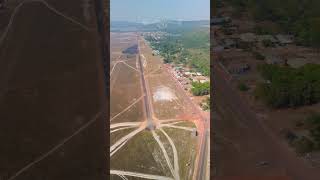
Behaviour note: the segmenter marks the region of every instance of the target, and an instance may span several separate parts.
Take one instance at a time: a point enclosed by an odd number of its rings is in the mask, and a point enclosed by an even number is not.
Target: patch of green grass
[[[316,149],[320,149],[320,114],[314,114],[310,116],[306,119],[307,123],[310,127],[310,134],[313,139],[315,143],[315,147]]]
[[[158,144],[153,137],[150,131],[144,131],[141,132],[128,141],[126,145],[124,146],[118,151],[110,158],[110,165],[111,169],[129,171],[150,174],[156,174],[158,175],[172,177],[169,168],[167,167],[165,159],[160,148]]]
[[[204,28],[206,29],[198,29],[193,31],[189,31],[182,34],[182,36],[181,41],[185,48],[199,49],[205,48],[203,49],[209,48],[210,38],[210,32],[208,28]]]
[[[304,136],[300,137],[292,142],[292,144],[296,150],[297,153],[302,154],[308,153],[314,150],[314,145],[313,141],[312,141],[308,138]]]
[[[190,53],[189,61],[187,62],[189,66],[190,66],[196,70],[207,76],[210,74],[210,54],[209,49],[205,48],[200,48],[202,49],[188,49],[189,55]]]
[[[138,127],[132,127],[134,128],[120,130],[112,133],[110,133],[110,145],[112,145],[121,138],[133,131]],[[112,131],[111,129],[110,131]]]
[[[183,121],[174,125],[178,126],[182,126],[196,128],[195,124],[193,122],[187,121]]]
[[[240,82],[238,85],[238,89],[241,91],[248,91],[249,89],[249,88],[244,82]]]
[[[198,96],[208,95],[210,92],[210,83],[208,82],[203,83],[197,82],[192,82],[192,86],[191,91],[193,95]]]

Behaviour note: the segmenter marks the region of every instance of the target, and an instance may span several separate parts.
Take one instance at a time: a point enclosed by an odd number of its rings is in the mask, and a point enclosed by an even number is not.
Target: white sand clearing
[[[160,101],[172,101],[177,99],[176,95],[175,95],[171,89],[165,86],[158,86],[153,96],[153,99],[155,102]]]

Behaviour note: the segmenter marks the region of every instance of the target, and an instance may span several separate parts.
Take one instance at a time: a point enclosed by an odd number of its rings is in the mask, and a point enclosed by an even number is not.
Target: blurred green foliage
[[[265,64],[258,67],[258,69],[263,77],[267,82],[259,84],[258,85],[255,91],[256,97],[263,99],[267,104],[271,106],[276,108],[285,107],[295,107],[304,105],[308,105],[320,102],[320,65],[314,64],[307,64],[297,69],[289,67],[282,67],[275,65],[269,65]]]

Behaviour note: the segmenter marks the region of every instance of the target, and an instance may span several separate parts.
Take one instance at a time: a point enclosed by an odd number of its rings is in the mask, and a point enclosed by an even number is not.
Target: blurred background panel
[[[103,12],[102,2],[91,0],[71,0],[65,1],[43,0],[30,1],[14,0],[10,1],[0,1],[0,137],[0,179],[31,179],[35,180],[51,179],[55,180],[86,179],[106,179],[108,161],[105,155],[107,137],[105,136],[106,126],[106,84],[104,80],[103,57],[101,38],[102,31],[98,31],[98,20],[97,16]]]
[[[215,0],[212,7],[211,28],[211,43],[213,87],[213,114],[212,118],[213,146],[212,158],[214,178],[219,179],[235,179],[239,178],[246,179],[253,177],[257,179],[272,179],[272,177],[289,178],[296,180],[304,179],[315,180],[320,179],[320,125],[320,98],[319,94],[320,84],[319,37],[320,31],[319,20],[320,14],[318,10],[320,6],[319,0],[288,0],[284,1],[268,0],[253,1],[241,0]]]

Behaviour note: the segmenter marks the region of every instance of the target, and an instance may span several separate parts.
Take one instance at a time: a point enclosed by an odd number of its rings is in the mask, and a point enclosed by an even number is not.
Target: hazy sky
[[[145,21],[149,22],[151,21],[163,19],[176,20],[209,20],[210,14],[210,0],[110,0],[110,13],[112,21]]]

